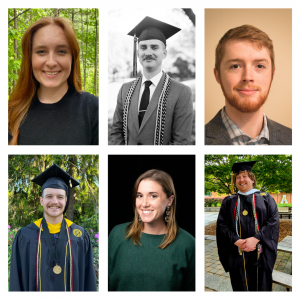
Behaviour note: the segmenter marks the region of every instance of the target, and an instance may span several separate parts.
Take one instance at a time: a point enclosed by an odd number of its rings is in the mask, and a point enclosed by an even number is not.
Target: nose
[[[54,68],[57,64],[57,61],[54,53],[50,52],[48,56],[48,58],[46,62],[46,66],[50,69]]]
[[[143,207],[147,207],[149,204],[148,199],[149,198],[145,196],[144,198],[143,196],[143,200],[142,205]]]
[[[244,70],[243,71],[243,77],[242,81],[245,83],[252,82],[254,82],[253,71],[251,67],[245,66]]]

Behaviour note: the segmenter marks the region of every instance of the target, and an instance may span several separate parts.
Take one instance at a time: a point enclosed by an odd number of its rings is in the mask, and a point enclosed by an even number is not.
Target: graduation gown
[[[217,222],[217,241],[219,257],[225,271],[230,273],[233,290],[238,291],[256,290],[265,291],[272,290],[272,272],[276,260],[279,231],[279,218],[277,206],[275,200],[267,193],[258,192],[254,192],[255,196],[256,210],[259,228],[259,232],[255,233],[255,224],[252,206],[252,195],[246,196],[240,195],[241,202],[240,213],[240,221],[238,221],[238,232],[242,239],[253,237],[257,238],[262,246],[262,251],[257,260],[257,250],[249,252],[244,252],[244,255],[240,255],[237,246],[233,244],[240,238],[237,234],[236,229],[236,220],[235,215],[237,211],[237,205],[238,195],[236,194],[225,198],[222,203]],[[243,210],[248,210],[246,217],[242,214]]]
[[[10,280],[10,291],[36,291],[36,266],[37,247],[39,228],[35,223],[31,224],[19,230],[14,240],[11,259]],[[89,236],[85,229],[73,223],[69,226],[73,260],[73,291],[97,291],[93,259],[92,247]],[[48,249],[43,231],[41,233],[41,256],[40,265],[39,290],[44,291],[70,291],[70,257],[67,233],[65,236],[64,246],[59,259],[59,264],[63,271],[59,274],[54,274],[53,269],[55,264],[52,260]],[[55,239],[55,244],[57,244],[59,233],[51,236]]]

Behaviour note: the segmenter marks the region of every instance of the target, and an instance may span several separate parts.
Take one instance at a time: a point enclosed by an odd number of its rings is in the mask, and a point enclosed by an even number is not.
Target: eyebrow
[[[148,46],[159,46],[159,44],[151,44]],[[147,46],[147,44],[140,44],[140,48],[142,46]]]
[[[159,194],[156,192],[149,192],[149,194]],[[137,192],[137,194],[143,194],[141,192]]]
[[[227,64],[235,62],[242,62],[245,60],[237,58],[235,59],[231,59],[225,62],[225,64]],[[266,59],[256,59],[252,62],[263,62],[268,63],[270,62]]]
[[[65,44],[60,44],[56,45],[56,48],[69,48],[69,46]],[[34,49],[47,48],[47,46],[45,45],[39,45],[33,48]]]

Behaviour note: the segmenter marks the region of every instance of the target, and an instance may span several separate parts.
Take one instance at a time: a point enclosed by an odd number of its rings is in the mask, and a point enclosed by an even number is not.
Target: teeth
[[[143,211],[144,214],[150,214],[152,212],[150,211]]]
[[[51,75],[55,75],[59,73],[60,72],[47,72],[45,71],[46,74]]]

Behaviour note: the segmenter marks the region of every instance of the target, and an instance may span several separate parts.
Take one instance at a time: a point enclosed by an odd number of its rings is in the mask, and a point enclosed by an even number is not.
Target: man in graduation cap
[[[234,178],[238,192],[233,195],[233,184],[232,187],[232,195],[225,198],[222,203],[217,222],[217,241],[219,257],[225,271],[230,273],[230,277],[233,291],[272,291],[272,272],[276,260],[279,231],[279,219],[277,206],[275,200],[267,193],[262,193],[258,190],[254,188],[256,181],[252,168],[256,161],[240,162],[233,165],[231,174]]]
[[[181,30],[173,26],[149,17],[145,17],[133,30],[127,34],[134,36],[134,77],[136,74],[136,61],[135,46],[138,36],[138,48],[137,55],[143,68],[143,75],[138,77],[132,82],[123,84],[119,92],[111,132],[111,140],[114,145],[182,145],[189,144],[191,137],[193,114],[193,106],[191,96],[191,91],[189,87],[170,78],[166,73],[162,71],[162,61],[167,57],[166,40]]]
[[[44,217],[25,227],[19,230],[14,240],[11,259],[10,280],[10,291],[97,291],[93,259],[92,247],[88,234],[85,229],[77,225],[71,221],[62,217],[67,208],[69,200],[71,187],[76,187],[80,183],[55,164],[52,166],[36,177],[32,181],[41,186],[41,191],[42,195],[40,201],[44,211]]]

